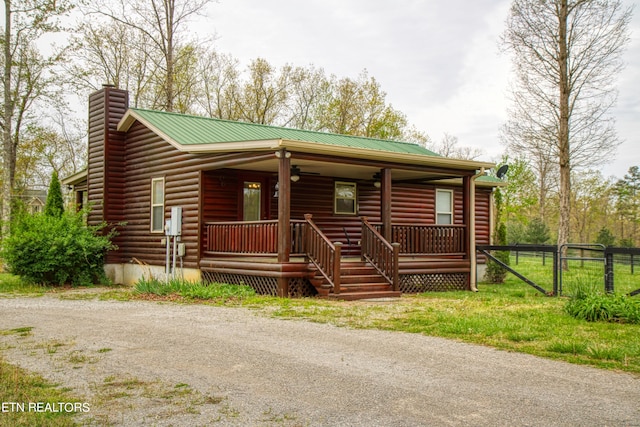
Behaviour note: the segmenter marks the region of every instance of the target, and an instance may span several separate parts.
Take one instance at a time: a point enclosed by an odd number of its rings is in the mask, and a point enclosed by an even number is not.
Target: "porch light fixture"
[[[290,173],[290,178],[292,182],[298,182],[300,178],[300,169],[295,165],[294,164],[291,168]]]
[[[279,196],[279,186],[277,182],[275,185],[275,191],[273,196],[274,198],[278,198]]]
[[[373,176],[374,181],[373,184],[375,188],[380,188],[381,186],[381,174],[378,172],[376,172]]]

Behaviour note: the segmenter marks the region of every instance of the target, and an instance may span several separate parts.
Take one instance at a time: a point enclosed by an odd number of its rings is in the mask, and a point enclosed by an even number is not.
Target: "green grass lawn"
[[[51,289],[50,288],[38,285],[30,285],[21,281],[19,277],[6,273],[0,273],[0,294],[31,295],[37,296],[42,295],[47,291]]]
[[[73,396],[69,391],[47,381],[41,377],[27,372],[6,362],[0,355],[0,401],[2,405],[0,416],[0,426],[41,426],[60,427],[77,425],[72,418],[76,408],[83,405],[81,401]],[[17,334],[26,337],[30,332],[30,328],[20,328],[15,330],[0,331],[0,334]],[[86,411],[91,408],[84,406]]]
[[[640,374],[640,325],[599,322],[588,322],[575,319],[564,312],[566,298],[547,297],[524,284],[515,283],[509,278],[508,283],[501,285],[480,285],[478,293],[461,292],[433,293],[404,297],[395,303],[341,302],[287,300],[268,308],[273,316],[304,319],[357,328],[368,328],[415,333],[446,338],[575,363],[595,366],[600,368],[622,370]]]

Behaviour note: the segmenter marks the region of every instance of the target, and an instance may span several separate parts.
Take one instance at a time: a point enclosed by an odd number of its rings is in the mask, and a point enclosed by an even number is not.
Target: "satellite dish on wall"
[[[509,166],[507,164],[503,164],[498,170],[496,174],[497,178],[502,179],[506,174],[508,170]]]

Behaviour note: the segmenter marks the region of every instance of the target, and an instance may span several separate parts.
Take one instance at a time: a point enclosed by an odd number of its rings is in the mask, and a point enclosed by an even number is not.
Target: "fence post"
[[[559,295],[558,286],[558,279],[559,263],[559,259],[558,261],[559,253],[557,245],[554,249],[553,254],[553,293],[554,297]]]
[[[614,253],[610,252],[605,249],[605,293],[614,293]]]

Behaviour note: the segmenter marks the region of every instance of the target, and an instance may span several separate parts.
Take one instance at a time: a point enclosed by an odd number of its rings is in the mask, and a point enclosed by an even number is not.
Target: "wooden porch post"
[[[381,183],[380,206],[380,213],[382,225],[382,235],[387,242],[390,242],[392,237],[392,210],[391,206],[392,196],[392,188],[391,169],[386,168],[381,170]]]
[[[291,243],[290,214],[291,182],[290,179],[290,153],[283,149],[275,153],[279,159],[278,178],[278,263],[284,263],[290,261]],[[278,278],[278,296],[285,297],[288,295],[288,280],[285,276]]]
[[[473,200],[471,199],[473,194],[472,187],[473,184],[471,176],[463,176],[463,221],[465,228],[464,250],[466,259],[471,259],[471,251],[475,249],[471,247],[473,239],[474,228],[471,223],[472,217],[471,213]],[[468,286],[470,290],[472,286],[471,281],[471,273],[470,271]],[[475,269],[475,266],[471,267]]]

